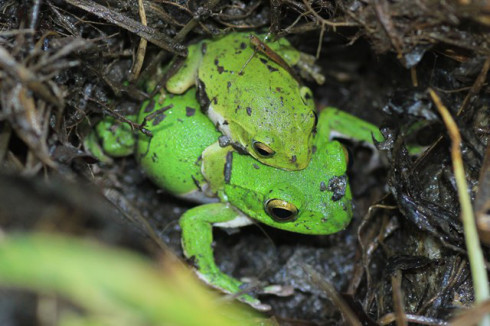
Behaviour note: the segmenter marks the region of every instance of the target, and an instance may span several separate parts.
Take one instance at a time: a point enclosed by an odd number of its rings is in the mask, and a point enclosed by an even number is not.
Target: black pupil
[[[281,208],[274,208],[273,207],[272,212],[276,218],[281,219],[289,219],[293,215],[291,211]]]
[[[259,154],[263,156],[268,156],[272,153],[270,153],[264,149],[258,146],[255,146],[256,149]]]

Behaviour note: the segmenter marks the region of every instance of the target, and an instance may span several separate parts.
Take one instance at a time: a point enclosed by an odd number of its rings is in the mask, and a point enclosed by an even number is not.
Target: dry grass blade
[[[62,108],[64,105],[63,101],[54,96],[46,85],[39,81],[39,78],[24,66],[16,61],[14,57],[10,55],[8,51],[4,48],[0,46],[0,66],[12,77],[19,81],[26,86],[35,93],[48,102],[58,107],[58,108]]]
[[[143,64],[145,56],[147,45],[147,40],[141,37],[137,50],[136,55],[136,59],[131,70],[129,79],[132,81],[137,79],[141,71]],[[141,22],[144,26],[147,26],[147,21],[145,9],[144,4],[142,0],[138,0],[138,5]]]
[[[397,270],[391,278],[393,293],[393,300],[395,313],[396,321],[397,326],[404,326],[408,325],[407,318],[404,310],[404,306],[403,293],[401,288],[402,274],[400,270]]]
[[[448,325],[448,323],[440,319],[433,318],[429,317],[410,314],[406,314],[405,316],[408,322],[415,324],[421,325],[442,326]],[[385,315],[378,320],[379,325],[387,325],[391,324],[396,321],[396,317],[394,313],[390,313]]]
[[[457,185],[459,199],[461,207],[461,215],[464,228],[465,240],[469,258],[475,296],[475,301],[478,303],[488,299],[489,297],[488,279],[483,254],[480,244],[474,216],[465,175],[461,151],[461,136],[457,126],[447,108],[443,105],[441,100],[434,90],[428,89],[431,97],[443,119],[448,131],[452,143],[451,148],[451,154],[454,173]],[[490,315],[482,320],[481,325],[490,325]]]
[[[490,310],[490,300],[487,300],[467,310],[460,315],[456,318],[451,321],[451,326],[459,326],[474,325],[480,321]]]
[[[490,57],[487,57],[479,74],[464,100],[457,114],[458,116],[462,114],[468,106],[471,100],[472,99],[473,99],[475,95],[479,93],[484,84],[485,81],[487,77],[488,72],[490,68]]]
[[[114,24],[131,32],[166,50],[175,54],[184,56],[186,53],[186,47],[179,43],[175,42],[165,34],[161,33],[157,30],[142,24],[124,15],[89,0],[65,0],[65,2],[91,13]]]
[[[46,110],[40,109],[39,106],[46,107],[35,102],[31,92],[25,87],[19,83],[7,91],[7,86],[5,82],[1,90],[2,94],[1,103],[4,110],[5,118],[7,118],[15,132],[26,144],[37,157],[41,161],[46,165],[53,168],[56,167],[56,163],[51,159],[47,146],[46,139],[48,135],[47,129]],[[29,173],[37,172],[38,167]]]
[[[486,244],[490,244],[490,176],[490,144],[486,150],[483,164],[480,172],[479,185],[479,189],[475,199],[475,211],[477,224],[480,235],[482,239]]]
[[[343,317],[344,317],[347,325],[360,326],[361,324],[352,310],[349,306],[342,298],[334,287],[328,282],[323,279],[323,277],[310,266],[306,265],[302,267],[309,276],[314,284],[320,287],[327,295],[341,312]]]

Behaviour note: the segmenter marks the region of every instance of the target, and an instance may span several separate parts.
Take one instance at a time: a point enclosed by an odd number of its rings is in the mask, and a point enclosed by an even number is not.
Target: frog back
[[[195,89],[191,89],[181,95],[175,95],[167,94],[163,102],[160,95],[143,103],[138,119],[141,124],[146,120],[145,128],[151,132],[152,138],[140,133],[138,137],[137,152],[136,156],[142,168],[151,180],[160,187],[164,188],[175,195],[184,195],[197,189],[206,183],[201,172],[201,154],[203,150],[218,139],[219,135],[212,123],[201,111],[195,97]]]

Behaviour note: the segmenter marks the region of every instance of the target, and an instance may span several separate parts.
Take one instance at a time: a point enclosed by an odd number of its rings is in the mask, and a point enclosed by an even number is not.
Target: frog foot
[[[267,304],[262,303],[260,300],[250,295],[244,294],[246,295],[241,295],[237,297],[239,301],[249,305],[256,310],[265,312],[271,310],[271,306]]]
[[[265,286],[259,288],[257,292],[261,294],[268,294],[277,296],[282,297],[290,296],[294,294],[294,289],[292,286],[288,285],[282,285],[273,284]],[[246,278],[241,278],[241,281],[245,283],[253,283],[254,281],[253,279],[244,277]]]
[[[255,309],[261,311],[268,311],[272,309],[268,304],[264,304],[258,299],[247,293],[252,291],[252,287],[250,284],[244,283],[234,278],[222,273],[203,274],[196,270],[196,273],[200,279],[204,281],[209,285],[228,294],[239,301],[249,305]]]
[[[294,291],[293,287],[289,286],[275,285],[270,285],[260,289],[259,294],[270,294],[282,297],[293,295]],[[261,311],[271,311],[271,306],[263,303],[258,299],[248,294],[244,294],[237,296],[238,300],[249,305],[255,309]],[[247,291],[247,288],[249,288],[249,284],[243,283],[241,287],[243,290],[241,291]]]
[[[292,286],[286,285],[270,285],[268,286],[263,288],[262,292],[260,293],[267,294],[272,294],[277,296],[284,297],[290,296],[294,294],[294,289]]]

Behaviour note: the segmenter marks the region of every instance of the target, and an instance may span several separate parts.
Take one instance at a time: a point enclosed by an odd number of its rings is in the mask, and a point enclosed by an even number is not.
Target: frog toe
[[[267,294],[272,294],[276,296],[285,297],[290,296],[294,294],[294,289],[292,286],[288,285],[270,285],[268,286],[263,288],[262,292],[260,293]]]
[[[271,306],[267,304],[261,303],[258,299],[254,299],[257,301],[253,303],[251,303],[244,301],[242,301],[246,303],[248,304],[255,309],[259,311],[263,311],[264,312],[269,311],[271,310]],[[239,300],[241,301],[243,300]]]

